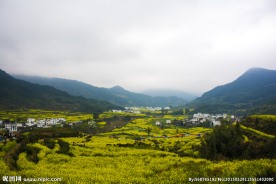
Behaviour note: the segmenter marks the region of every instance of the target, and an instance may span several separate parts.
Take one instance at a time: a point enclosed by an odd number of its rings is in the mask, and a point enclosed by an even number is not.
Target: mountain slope
[[[146,95],[143,94],[130,92],[126,90],[119,86],[115,86],[115,87],[109,89],[109,92],[114,95],[121,98],[126,104],[138,106],[168,106],[172,105],[173,106],[177,106],[182,105],[186,103],[186,101],[177,97],[153,97]]]
[[[196,97],[196,96],[179,90],[175,90],[161,89],[148,89],[150,90],[146,90],[141,93],[155,97],[159,96],[160,97],[168,97],[173,96],[181,98],[187,101],[191,101],[195,99]]]
[[[91,112],[102,111],[114,108],[121,108],[105,101],[91,100],[86,99],[82,97],[77,97],[70,95],[66,92],[60,91],[52,87],[35,84],[16,79],[4,72],[5,71],[0,70],[0,108],[6,109],[21,108],[34,108],[56,110],[67,110],[72,111]]]
[[[181,98],[173,97],[153,97],[146,95],[138,93],[134,93],[126,90],[119,86],[116,86],[112,88],[101,88],[90,85],[79,81],[66,79],[56,78],[46,78],[30,76],[24,76],[16,75],[13,77],[34,83],[51,86],[56,88],[60,90],[68,92],[70,94],[77,96],[82,96],[86,98],[96,99],[101,100],[106,100],[114,104],[122,106],[175,106],[183,105],[187,102]]]
[[[246,72],[236,80],[230,83],[225,85],[219,86],[205,93],[200,97],[190,103],[189,105],[195,107],[197,111],[216,113],[217,112],[231,112],[243,114],[252,113],[276,113],[276,71],[258,68],[252,68]]]

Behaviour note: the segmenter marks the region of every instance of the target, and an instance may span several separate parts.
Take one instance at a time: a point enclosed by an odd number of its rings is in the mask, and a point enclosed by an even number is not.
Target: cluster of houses
[[[125,107],[125,110],[124,111],[122,110],[111,110],[111,112],[116,113],[120,113],[125,112],[130,113],[137,114],[141,114],[141,111],[136,107]]]
[[[162,107],[164,108],[160,107],[125,107],[125,110],[111,110],[111,112],[118,113],[126,112],[129,113],[137,114],[141,114],[141,113],[140,109],[143,108],[147,110],[152,112],[164,110],[170,110],[170,107]]]
[[[213,115],[211,114],[206,114],[198,113],[193,115],[193,118],[188,120],[188,123],[197,124],[208,122],[210,122],[210,126],[214,126],[221,125],[221,120],[227,119],[230,120],[235,121],[235,117],[234,115],[220,114]]]
[[[62,126],[63,125],[61,124],[66,122],[66,119],[64,118],[55,118],[37,119],[37,120],[33,118],[28,118],[25,123],[9,122],[10,121],[2,122],[4,121],[0,120],[0,130],[4,130],[2,131],[8,130],[10,134],[12,134],[16,132],[20,129],[34,127],[45,128],[49,128],[53,126],[58,125]]]
[[[156,111],[166,110],[170,110],[172,108],[168,107],[162,107],[164,108],[160,107],[145,107],[146,109],[153,112]]]
[[[156,121],[155,124],[157,126],[162,126],[162,123],[160,121]],[[167,120],[164,122],[168,125],[170,125],[172,123],[171,120]]]
[[[196,113],[198,114],[193,114],[192,118],[189,119],[182,122],[180,123],[183,125],[188,124],[192,125],[196,125],[204,123],[210,123],[210,127],[219,126],[221,125],[221,121],[226,119],[234,122],[235,121],[237,120],[234,115],[220,114],[212,115],[214,114],[208,114]],[[164,125],[160,121],[156,121],[155,124],[156,126],[160,126],[160,127]],[[165,125],[168,125],[172,124],[172,121],[170,120],[165,120]],[[178,124],[179,126],[179,121]]]

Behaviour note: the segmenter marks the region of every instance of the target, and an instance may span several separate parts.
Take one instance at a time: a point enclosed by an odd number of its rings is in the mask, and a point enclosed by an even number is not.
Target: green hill
[[[243,122],[242,120],[242,124],[250,128],[252,128],[262,132],[276,136],[276,115],[254,115],[247,117]]]
[[[122,106],[178,106],[186,104],[187,101],[177,97],[171,96],[173,97],[151,97],[151,96],[138,93],[131,92],[119,86],[115,86],[111,88],[101,88],[90,85],[79,81],[66,79],[56,78],[47,78],[31,76],[24,76],[16,75],[13,77],[20,79],[30,82],[43,85],[48,85],[60,90],[64,91],[72,95],[78,96],[82,96],[86,98],[101,100],[105,100],[111,103]]]
[[[166,97],[173,96],[181,98],[190,102],[191,101],[195,99],[197,97],[194,95],[180,90],[164,89],[149,89],[142,92],[142,93],[146,95],[149,95],[155,97],[159,96],[162,97]]]
[[[217,160],[240,159],[246,159],[269,158],[276,158],[276,146],[275,148],[276,139],[274,135],[271,135],[255,129],[247,127],[239,123],[234,122],[236,123],[229,125],[216,126],[211,133],[207,134],[204,138],[201,149],[201,155],[206,158],[211,159]]]
[[[259,137],[264,138],[271,139],[275,138],[275,136],[268,134],[265,133],[252,128],[249,128],[243,125],[240,125],[242,130],[246,131],[247,132],[251,133],[256,136]]]
[[[0,70],[0,108],[5,109],[31,108],[36,109],[64,110],[86,112],[91,112],[102,111],[110,109],[115,109],[122,108],[109,103],[105,101],[101,101],[89,99],[85,99],[84,97],[78,97],[70,95],[68,93],[61,91],[49,86],[45,86],[31,83],[16,79],[9,75],[4,71]]]
[[[252,68],[246,72],[236,80],[228,84],[223,85],[215,88],[205,93],[200,97],[190,103],[189,105],[197,109],[194,110],[204,112],[217,113],[226,112],[238,114],[276,114],[276,71],[258,68]]]

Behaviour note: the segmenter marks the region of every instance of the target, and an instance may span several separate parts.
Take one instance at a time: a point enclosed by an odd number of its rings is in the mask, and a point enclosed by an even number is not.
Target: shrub
[[[44,145],[45,145],[50,149],[54,149],[55,145],[55,141],[52,139],[48,138],[44,138]]]
[[[64,141],[60,139],[59,138],[58,143],[60,147],[59,151],[56,152],[58,153],[67,155],[71,156],[75,156],[73,154],[69,152],[70,148],[69,143]]]
[[[35,162],[33,163],[38,163],[39,160],[38,155],[38,154],[40,150],[39,148],[31,146],[26,146],[25,150],[26,150],[27,155],[27,159],[30,161]]]
[[[8,166],[10,170],[18,170],[18,167],[16,161],[17,163],[17,160],[22,148],[20,147],[23,145],[19,144],[14,144],[6,153],[4,157],[4,160],[7,165]]]

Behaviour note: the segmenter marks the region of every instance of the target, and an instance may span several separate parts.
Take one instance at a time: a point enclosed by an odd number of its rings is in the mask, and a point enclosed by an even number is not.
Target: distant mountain
[[[121,99],[123,103],[129,106],[163,106],[161,107],[168,106],[178,106],[186,104],[186,101],[180,98],[172,96],[173,97],[152,97],[148,95],[144,95],[144,94],[130,92],[126,90],[119,86],[116,86],[109,89],[108,89],[110,93]]]
[[[241,76],[234,81],[230,83],[225,85],[219,86],[205,93],[200,97],[190,103],[188,106],[195,107],[195,111],[208,112],[214,113],[223,112],[230,112],[238,114],[249,114],[253,113],[268,114],[276,114],[276,70],[270,70],[259,68],[252,68],[246,72]]]
[[[44,85],[48,85],[60,90],[65,91],[72,95],[78,96],[82,96],[86,98],[101,100],[105,100],[116,105],[125,106],[178,106],[186,104],[186,100],[176,97],[153,97],[143,94],[130,92],[119,86],[115,86],[111,88],[101,88],[90,85],[79,81],[66,79],[56,78],[47,78],[32,76],[13,75],[14,77],[19,79],[38,84]]]
[[[195,99],[196,97],[197,96],[178,90],[162,89],[148,89],[150,90],[146,90],[141,93],[155,97],[159,96],[160,97],[167,97],[174,96],[180,98],[181,98],[187,101],[191,101]]]
[[[9,75],[4,71],[0,70],[0,108],[5,109],[14,109],[29,108],[33,109],[37,108],[41,109],[58,110],[78,111],[83,112],[90,112],[88,113],[103,111],[111,109],[120,109],[121,107],[116,106],[106,101],[101,101],[89,99],[85,99],[84,97],[78,97],[70,95],[68,93],[61,91],[49,86],[45,86],[31,83],[24,81],[16,79]]]

